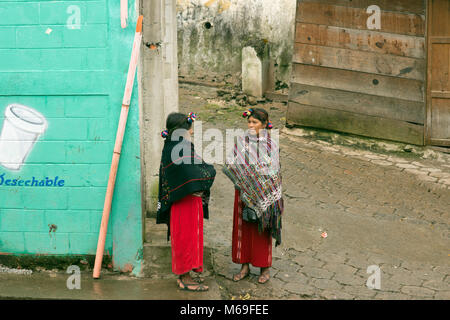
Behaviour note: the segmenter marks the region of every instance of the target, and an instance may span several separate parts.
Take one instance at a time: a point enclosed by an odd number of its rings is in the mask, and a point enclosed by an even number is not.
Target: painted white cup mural
[[[19,170],[25,162],[27,157],[32,150],[38,138],[46,131],[48,124],[45,118],[42,114],[31,108],[20,104],[12,104],[7,106],[5,113],[5,117],[2,130],[0,134],[0,165],[11,170]]]

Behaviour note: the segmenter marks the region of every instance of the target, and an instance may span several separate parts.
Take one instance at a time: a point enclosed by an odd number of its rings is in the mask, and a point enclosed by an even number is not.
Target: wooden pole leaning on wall
[[[129,65],[127,80],[125,88],[117,133],[112,160],[107,188],[104,205],[102,218],[97,247],[96,256],[93,274],[93,279],[98,279],[100,275],[108,224],[110,213],[116,178],[121,152],[122,146],[128,115],[135,75],[139,56],[140,46],[142,38],[142,25],[143,17],[142,15],[138,18],[131,57]]]

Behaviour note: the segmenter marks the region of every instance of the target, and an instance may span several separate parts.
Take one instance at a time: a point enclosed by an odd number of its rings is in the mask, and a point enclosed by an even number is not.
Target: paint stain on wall
[[[52,249],[56,249],[56,234],[57,226],[53,224],[49,224],[49,234],[50,240],[52,244],[50,245],[54,248]]]

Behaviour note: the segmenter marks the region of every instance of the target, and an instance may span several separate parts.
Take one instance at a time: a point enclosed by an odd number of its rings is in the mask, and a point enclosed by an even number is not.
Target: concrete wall
[[[271,56],[274,60],[276,80],[289,83],[291,61],[293,52],[294,24],[296,4],[295,0],[178,0],[177,7],[178,37],[178,54],[180,71],[180,75],[191,76],[197,74],[205,74],[209,72],[228,73],[234,74],[241,71],[241,53],[243,47],[250,45],[260,48],[267,42],[270,48]]]
[[[128,27],[121,29],[119,0],[100,0],[96,1],[62,1],[4,2],[0,3],[0,125],[0,178],[0,254],[27,254],[60,255],[95,254],[111,160],[137,18],[135,0],[129,0]],[[114,269],[140,274],[142,259],[140,164],[138,89],[135,82],[109,223],[105,252],[113,256]],[[27,147],[30,137],[18,123],[26,123],[30,115],[22,114],[25,120],[18,120],[8,130],[7,106],[13,103],[23,104],[42,114],[44,119],[30,119],[35,123],[46,121],[47,129],[36,137],[34,144]],[[11,163],[20,158],[20,168],[12,168]],[[34,186],[33,179],[38,181]]]
[[[156,214],[158,192],[159,168],[164,140],[160,136],[161,131],[165,129],[165,122],[168,114],[178,110],[178,83],[177,50],[176,5],[175,0],[141,0],[141,11],[144,16],[143,37],[143,43],[159,44],[156,49],[152,50],[146,46],[142,46],[142,51],[139,71],[140,87],[140,103],[142,127],[141,131],[142,143],[142,178],[143,201],[145,212],[150,216]]]

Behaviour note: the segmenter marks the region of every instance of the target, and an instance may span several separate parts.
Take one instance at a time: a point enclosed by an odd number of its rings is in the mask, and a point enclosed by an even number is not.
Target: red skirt
[[[172,257],[172,272],[178,275],[184,274],[192,270],[196,272],[203,272],[203,215],[202,198],[197,196],[189,195],[184,198],[172,204],[171,209],[170,227],[171,233]]]
[[[256,267],[266,268],[272,266],[272,238],[270,234],[267,230],[261,233],[258,232],[258,227],[257,223],[248,223],[242,219],[242,211],[243,205],[240,199],[240,194],[239,190],[235,190],[235,197],[233,223],[232,250],[232,262],[239,264],[249,263]]]

